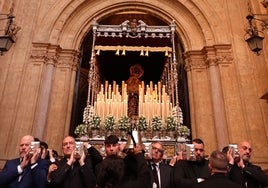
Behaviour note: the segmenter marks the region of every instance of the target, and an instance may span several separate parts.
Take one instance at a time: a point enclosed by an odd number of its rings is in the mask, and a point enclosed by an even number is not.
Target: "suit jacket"
[[[199,183],[197,181],[197,178],[201,178],[206,179],[209,177],[210,177],[210,171],[208,167],[208,160],[204,160],[199,162],[193,161],[180,160],[176,162],[174,166],[174,183],[176,188],[182,188],[180,187],[187,188],[192,188],[195,184]]]
[[[98,166],[99,166],[98,171],[98,180],[99,185],[96,186],[99,188],[109,187],[112,188],[149,188],[150,184],[150,172],[147,165],[147,162],[144,157],[143,153],[140,153],[136,154],[130,153],[123,159],[121,159],[124,165],[123,166],[124,170],[123,171],[123,178],[119,180],[116,182],[112,181],[115,179],[108,179],[113,177],[115,175],[119,175],[111,169],[107,168],[108,169],[103,168],[102,168],[107,159],[109,160],[109,156],[101,162]],[[107,169],[109,170],[105,172],[101,172],[101,170],[107,170]],[[102,175],[105,174],[105,176]],[[110,177],[106,178],[108,176]]]
[[[233,182],[232,181],[228,179],[228,176],[222,173],[216,173],[214,174],[206,180],[200,183],[194,185],[194,188],[243,188],[243,186]]]
[[[173,188],[173,167],[169,165],[162,162],[159,163],[160,178],[161,188]],[[148,164],[151,174],[151,186],[150,186],[151,188],[153,183],[152,180],[152,175],[153,177],[151,163]]]
[[[147,162],[144,157],[144,155],[143,153],[140,153],[136,154],[131,154],[127,155],[124,159],[125,167],[125,174],[122,182],[120,188],[148,188],[150,184],[150,172],[147,166]],[[120,187],[115,187],[118,188]]]
[[[96,177],[93,171],[91,160],[89,157],[85,157],[85,163],[82,167],[77,160],[73,165],[74,166],[69,166],[67,163],[67,158],[63,158],[55,164],[59,167],[56,171],[52,172],[51,177],[50,187],[65,188],[95,188],[96,184]]]
[[[92,162],[93,170],[96,176],[96,166],[100,163],[102,162],[103,158],[100,153],[95,147],[91,146],[91,147],[87,149],[88,153],[91,158]]]
[[[252,188],[267,187],[268,185],[268,176],[264,173],[260,167],[251,163],[247,164],[243,170],[241,170],[236,164],[230,166],[229,178],[233,181],[242,185],[243,185],[245,188],[247,183],[247,188]]]
[[[0,174],[0,187],[3,188],[3,187],[10,188],[44,188],[46,187],[47,179],[47,175],[49,163],[47,160],[40,159],[37,161],[37,165],[33,168],[32,169],[30,164],[24,169],[22,174],[19,174],[17,168],[19,164],[20,166],[20,160],[18,157],[17,159],[9,160],[6,163],[1,173]]]

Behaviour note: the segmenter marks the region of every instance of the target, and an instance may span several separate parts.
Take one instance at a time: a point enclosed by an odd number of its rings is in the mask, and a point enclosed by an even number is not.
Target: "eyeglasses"
[[[152,150],[157,150],[158,152],[163,153],[164,151],[164,150],[154,147],[152,147]]]

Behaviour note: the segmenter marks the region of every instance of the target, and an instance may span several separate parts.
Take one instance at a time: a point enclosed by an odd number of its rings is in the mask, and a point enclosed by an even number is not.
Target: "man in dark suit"
[[[57,162],[54,171],[51,172],[50,179],[51,177],[50,187],[67,188],[95,188],[96,184],[96,178],[94,173],[93,170],[92,162],[90,156],[86,156],[83,149],[82,149],[80,154],[78,156],[76,153],[76,149],[75,151],[76,145],[75,140],[72,136],[68,136],[66,137],[65,137],[62,143],[62,151],[64,155],[64,158]]]
[[[2,172],[0,174],[0,186],[1,188],[5,187],[10,188],[46,188],[47,175],[48,165],[49,165],[48,161],[40,158],[40,148],[34,149],[36,150],[31,150],[31,144],[34,140],[34,137],[30,135],[22,136],[19,147],[19,153],[20,157],[12,160],[8,160],[5,165]]]
[[[201,139],[197,138],[191,141],[194,146],[195,155],[195,159],[194,161],[188,160],[179,160],[175,163],[174,168],[174,183],[176,188],[181,188],[179,187],[187,188],[191,188],[196,184],[201,182],[208,178],[210,175],[210,171],[208,167],[208,161],[205,154],[204,143]]]
[[[212,152],[210,157],[209,160],[209,168],[211,172],[211,176],[209,178],[202,182],[194,185],[194,188],[239,188],[243,188],[243,186],[235,183],[228,179],[227,173],[228,161],[226,154],[217,150]]]
[[[229,170],[230,168],[229,175],[230,179],[235,182],[248,188],[254,188],[267,187],[268,185],[268,176],[262,171],[261,167],[250,163],[250,160],[252,151],[251,144],[247,141],[243,141],[239,143],[238,147],[239,153],[239,157],[238,159],[234,159],[232,153],[231,155],[232,150],[231,149],[227,152],[227,156],[229,161]]]
[[[124,155],[120,154],[120,146],[118,142],[119,141],[118,137],[114,135],[109,135],[105,140],[105,146],[106,156],[104,160],[98,165],[97,178],[97,187],[100,188],[149,188],[150,180],[148,177],[150,177],[150,172],[148,168],[147,169],[147,164],[143,153],[143,149],[141,143],[136,143],[135,148],[130,148],[126,150],[122,150],[126,153]]]
[[[153,142],[151,145],[151,159],[148,164],[151,172],[151,188],[172,188],[173,186],[173,170],[171,166],[163,162],[163,158],[164,152],[163,144],[160,142]]]

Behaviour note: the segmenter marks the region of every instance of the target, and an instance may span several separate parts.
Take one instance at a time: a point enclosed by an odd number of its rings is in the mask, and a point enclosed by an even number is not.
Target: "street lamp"
[[[258,55],[260,55],[260,53],[263,48],[263,43],[264,35],[263,31],[266,29],[268,29],[268,14],[255,14],[251,13],[250,7],[249,9],[249,13],[246,17],[246,18],[248,21],[248,26],[245,30],[246,32],[245,36],[245,40],[247,43],[250,49]],[[257,23],[261,26],[261,30],[258,30],[257,25]]]
[[[4,31],[4,34],[2,35],[0,35],[0,55],[2,55],[9,50],[13,43],[15,43],[16,39],[16,35],[17,33],[21,28],[16,25],[13,20],[15,18],[13,14],[13,6],[10,10],[10,13],[6,14],[0,14],[0,21],[7,20],[6,28],[1,30],[0,31]]]

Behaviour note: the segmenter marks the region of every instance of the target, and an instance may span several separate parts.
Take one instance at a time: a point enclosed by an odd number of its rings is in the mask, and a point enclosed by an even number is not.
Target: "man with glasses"
[[[197,138],[191,141],[194,146],[195,156],[195,160],[179,160],[175,163],[174,168],[174,183],[176,188],[178,187],[188,188],[192,187],[196,184],[201,182],[208,178],[210,175],[210,171],[208,165],[208,161],[205,154],[204,143],[200,138]]]
[[[267,187],[268,185],[268,176],[262,171],[261,167],[258,166],[251,163],[250,162],[250,161],[252,150],[251,144],[247,141],[243,141],[239,143],[238,147],[239,153],[239,157],[235,159],[233,157],[232,153],[232,149],[231,149],[227,152],[227,156],[229,161],[229,167],[230,171],[229,172],[229,176],[231,180],[244,186],[245,187],[250,188],[254,188]]]
[[[151,188],[172,188],[173,186],[173,170],[171,166],[163,162],[164,150],[163,145],[161,142],[155,141],[157,142],[153,142],[151,146],[151,160],[149,160],[149,167],[151,174],[152,178],[151,179]]]

